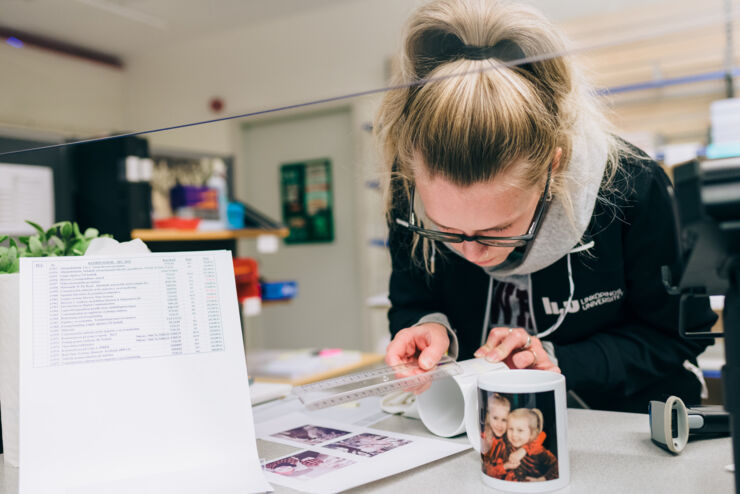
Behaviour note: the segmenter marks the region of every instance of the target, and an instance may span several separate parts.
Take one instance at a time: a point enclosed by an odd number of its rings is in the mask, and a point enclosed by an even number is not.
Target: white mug
[[[493,372],[500,372],[509,369],[504,363],[489,363],[485,359],[479,358],[457,362],[464,369],[461,374],[436,380],[432,382],[429,388],[417,397],[417,409],[420,418],[429,431],[436,435],[443,437],[451,437],[461,434],[466,431],[465,420],[466,413],[474,413],[468,404],[477,387],[477,380],[479,376]],[[472,406],[477,409],[477,400]]]
[[[475,450],[481,453],[481,477],[486,485],[503,491],[531,493],[551,491],[565,487],[569,482],[569,458],[567,444],[567,415],[565,377],[561,374],[548,371],[524,369],[485,374],[478,377],[475,388],[467,388],[465,424],[469,439]],[[485,446],[481,452],[482,442]]]

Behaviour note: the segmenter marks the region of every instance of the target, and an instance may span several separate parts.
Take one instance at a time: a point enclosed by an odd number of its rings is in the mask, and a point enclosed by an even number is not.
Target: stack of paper
[[[711,142],[706,151],[707,157],[712,158],[720,158],[731,157],[740,155],[740,98],[732,98],[712,102],[710,106],[711,132]]]

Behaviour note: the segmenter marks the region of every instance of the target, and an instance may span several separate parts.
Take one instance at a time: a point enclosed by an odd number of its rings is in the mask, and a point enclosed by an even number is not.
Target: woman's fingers
[[[488,340],[484,346],[476,352],[475,356],[485,356],[487,360],[494,362],[498,362],[506,359],[515,349],[523,347],[536,338],[532,337],[522,328],[493,328],[489,334]]]
[[[486,343],[474,353],[474,357],[483,357],[490,353],[501,341],[513,331],[513,328],[503,327],[495,327],[490,330]]]
[[[419,366],[424,370],[428,370],[435,366],[446,352],[449,345],[449,339],[446,345],[444,341],[430,341],[430,345],[423,349],[418,360]]]
[[[445,327],[435,323],[429,323],[403,329],[397,334],[387,348],[386,353],[386,363],[390,366],[400,366],[396,373],[396,378],[407,378],[424,373],[435,366],[447,351],[449,346],[449,338]],[[426,381],[422,378],[417,383],[405,389],[418,395],[430,387],[431,381]],[[403,366],[402,364],[414,362],[418,357],[418,366]]]
[[[560,373],[560,369],[553,364],[543,347],[540,340],[536,338],[532,338],[530,347],[525,349],[521,349],[513,353],[510,360],[511,362],[510,366],[514,368],[531,368],[552,371]]]
[[[407,362],[409,358],[414,356],[415,352],[415,346],[413,340],[413,335],[407,330],[412,328],[408,328],[398,332],[387,348],[385,360],[388,366],[395,366]]]
[[[422,369],[427,370],[436,365],[449,348],[449,338],[445,327],[435,323],[428,323],[408,328],[399,331],[386,349],[386,363],[391,366],[407,363],[417,358]]]
[[[522,328],[495,327],[490,331],[487,341],[473,356],[478,357],[483,357],[492,362],[504,362],[511,368],[532,368],[557,372],[561,370],[551,362],[540,341],[536,336],[530,335]]]

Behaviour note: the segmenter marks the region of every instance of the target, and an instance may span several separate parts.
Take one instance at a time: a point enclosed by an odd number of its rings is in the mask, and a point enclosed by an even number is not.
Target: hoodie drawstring
[[[585,244],[577,247],[568,252],[567,257],[567,265],[569,288],[569,297],[557,321],[549,328],[541,333],[536,333],[537,338],[542,338],[549,335],[555,331],[560,327],[569,311],[574,297],[575,287],[572,271],[572,267],[571,254],[589,250],[596,244],[593,240]],[[490,322],[490,314],[492,298],[493,284],[493,276],[489,276],[489,287],[481,339],[481,346],[485,344],[488,334],[488,326]],[[531,294],[532,289],[530,277],[529,289]],[[534,324],[534,317],[532,314],[532,320]],[[529,310],[533,310],[532,306]]]
[[[481,346],[485,345],[487,340],[488,332],[488,328],[490,321],[490,316],[492,299],[493,285],[493,276],[489,275],[489,282],[487,299],[481,338]]]
[[[568,300],[565,305],[557,321],[549,328],[543,332],[538,334],[537,337],[540,338],[547,336],[557,330],[561,325],[570,309],[574,295],[575,287],[572,274],[571,253],[570,251],[567,255],[567,262],[569,286],[570,291]]]

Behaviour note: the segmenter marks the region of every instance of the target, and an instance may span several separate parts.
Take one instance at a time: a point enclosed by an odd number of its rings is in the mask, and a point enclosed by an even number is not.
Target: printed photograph
[[[330,428],[311,425],[306,425],[274,434],[271,436],[299,442],[311,445],[315,445],[332,440],[350,434],[350,432]]]
[[[372,457],[410,443],[412,442],[405,439],[368,433],[362,433],[325,446],[327,448],[339,450],[352,454],[365,457]]]
[[[354,461],[346,459],[328,455],[313,451],[304,451],[273,461],[265,465],[265,469],[270,472],[292,478],[312,479],[333,471],[340,469],[355,463]]]
[[[534,482],[552,480],[559,478],[558,463],[557,434],[554,392],[512,394],[494,393],[480,390],[480,413],[481,446],[482,468],[483,472],[490,477],[513,482]]]

